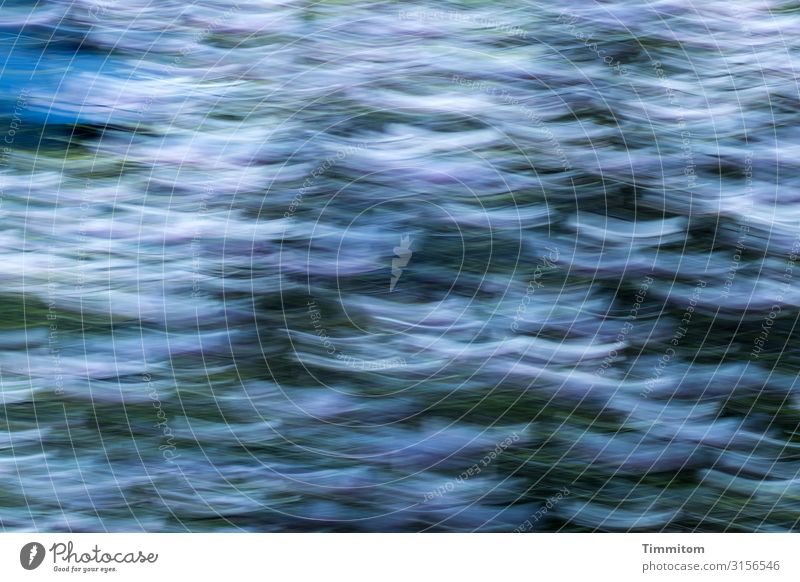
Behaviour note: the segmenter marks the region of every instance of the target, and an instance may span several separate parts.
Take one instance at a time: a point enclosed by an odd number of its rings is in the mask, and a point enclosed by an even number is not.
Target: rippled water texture
[[[800,314],[800,196],[797,59],[800,48],[800,3],[781,0],[704,0],[523,2],[476,0],[453,2],[272,1],[51,0],[0,4],[0,394],[0,523],[6,531],[783,531],[796,529],[800,516],[800,453],[797,321]]]

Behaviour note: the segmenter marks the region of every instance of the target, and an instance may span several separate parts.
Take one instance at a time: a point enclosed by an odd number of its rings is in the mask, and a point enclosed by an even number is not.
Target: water
[[[0,9],[2,215],[0,241],[0,377],[3,399],[0,522],[5,530],[76,531],[787,531],[798,523],[797,275],[800,211],[796,198],[798,4],[784,1],[595,3],[218,1],[198,3],[78,0],[71,2],[5,2]]]

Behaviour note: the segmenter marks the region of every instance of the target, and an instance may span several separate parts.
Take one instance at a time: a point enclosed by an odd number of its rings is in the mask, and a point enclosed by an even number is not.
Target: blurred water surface
[[[800,515],[796,324],[800,309],[795,267],[800,243],[798,192],[798,3],[783,0],[520,3],[507,2],[215,1],[74,0],[0,3],[0,393],[3,399],[0,438],[0,522],[5,530],[78,531],[783,531],[795,529]]]

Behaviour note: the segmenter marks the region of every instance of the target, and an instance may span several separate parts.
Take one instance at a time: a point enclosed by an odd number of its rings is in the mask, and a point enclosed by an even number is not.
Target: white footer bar
[[[286,582],[340,581],[357,582],[456,580],[465,581],[614,580],[721,580],[798,581],[800,535],[792,534],[302,534],[11,534],[0,535],[0,571],[6,580],[102,580],[115,581],[170,580],[228,580],[238,582],[251,579]]]

